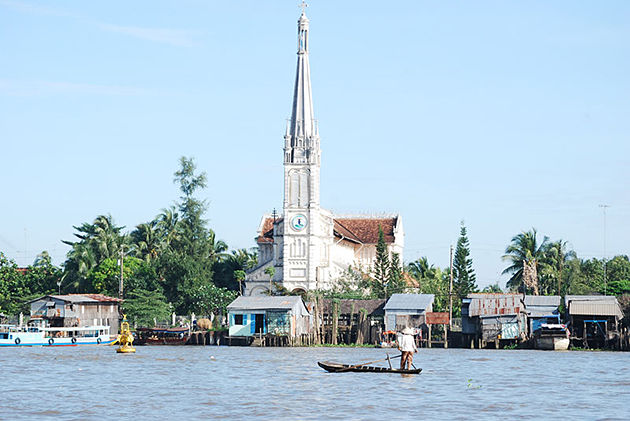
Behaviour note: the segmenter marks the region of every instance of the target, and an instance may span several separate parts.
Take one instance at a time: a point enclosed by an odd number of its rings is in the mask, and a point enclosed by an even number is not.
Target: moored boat
[[[111,344],[115,339],[110,336],[110,326],[61,327],[46,327],[42,320],[37,320],[33,323],[29,323],[27,326],[5,325],[0,325],[0,347],[31,346],[69,346]]]
[[[351,365],[332,362],[324,361],[326,362],[318,362],[318,365],[325,370],[332,373],[351,372],[360,372],[383,373],[415,374],[419,374],[422,370],[421,368],[415,369],[402,370],[393,368],[365,365]]]
[[[543,323],[534,333],[534,343],[536,349],[545,350],[567,350],[570,342],[568,331],[565,325],[561,324],[551,324]]]
[[[189,328],[180,327],[172,327],[170,328],[137,328],[136,333],[137,337],[135,341],[137,345],[185,345],[190,337]]]

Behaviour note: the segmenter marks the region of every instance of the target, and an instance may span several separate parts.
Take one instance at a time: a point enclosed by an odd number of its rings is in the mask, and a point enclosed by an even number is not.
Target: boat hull
[[[29,340],[26,338],[19,338],[20,337],[14,339],[4,340],[0,340],[0,347],[30,347],[34,346],[57,347],[82,346],[83,345],[108,345],[114,342],[116,339],[106,338],[77,338],[74,343],[71,338],[54,338],[52,342],[46,338],[41,338],[33,340]],[[18,338],[21,340],[15,342]]]
[[[545,350],[567,350],[569,346],[570,340],[564,336],[542,336],[537,338],[536,337],[535,345],[536,349]]]
[[[318,365],[325,370],[332,373],[353,372],[387,373],[412,374],[419,374],[422,370],[421,368],[417,369],[403,370],[385,367],[369,366],[362,365],[360,366],[336,363],[327,361],[325,362],[318,362]]]

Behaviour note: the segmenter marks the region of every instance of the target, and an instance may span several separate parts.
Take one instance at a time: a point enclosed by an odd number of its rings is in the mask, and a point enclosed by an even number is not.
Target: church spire
[[[307,5],[302,3],[302,12],[298,22],[297,66],[291,117],[288,123],[285,138],[285,163],[316,163],[319,159],[319,144],[318,133],[317,124],[314,118],[311,87],[309,58],[308,54],[309,44],[309,21],[304,10]]]
[[[291,117],[288,122],[284,139],[284,154],[285,188],[284,209],[303,209],[319,207],[319,192],[320,142],[316,120],[314,118],[311,88],[309,58],[309,21],[304,11],[306,4],[302,3],[302,12],[298,20],[297,66],[294,89]]]

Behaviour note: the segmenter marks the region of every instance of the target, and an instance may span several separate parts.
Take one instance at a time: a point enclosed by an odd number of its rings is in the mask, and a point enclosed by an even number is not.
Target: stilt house
[[[587,348],[605,348],[610,347],[619,348],[620,344],[620,322],[623,316],[619,303],[615,296],[585,296],[567,295],[565,299],[566,317],[571,335],[572,345]]]
[[[494,294],[474,293],[468,295],[466,299],[462,299],[462,331],[465,346],[484,348],[491,342],[498,348],[502,344],[504,345],[517,342],[525,336],[527,328],[524,302],[522,294]]]
[[[252,337],[256,334],[294,337],[310,333],[311,317],[300,296],[240,296],[227,307],[229,322],[229,337]]]
[[[524,297],[525,310],[527,315],[528,327],[528,336],[531,337],[534,331],[538,329],[542,323],[546,323],[559,324],[561,315],[559,309],[561,298],[560,296],[540,296],[528,295]]]

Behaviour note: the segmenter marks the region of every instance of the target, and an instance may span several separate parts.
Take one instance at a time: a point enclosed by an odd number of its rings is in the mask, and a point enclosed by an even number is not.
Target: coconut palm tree
[[[536,295],[538,295],[538,266],[544,260],[545,252],[549,238],[545,235],[540,245],[538,242],[536,229],[532,227],[532,230],[518,234],[512,238],[511,243],[506,249],[502,259],[510,263],[510,266],[503,270],[502,274],[510,274],[511,276],[507,283],[507,287],[513,290],[525,291],[530,290]]]
[[[228,245],[224,241],[220,240],[216,240],[216,233],[212,229],[208,229],[209,255],[208,257],[213,264],[220,261],[224,260],[230,256],[227,252],[228,250]]]
[[[158,233],[155,228],[156,222],[152,221],[153,222],[139,224],[131,234],[131,238],[134,245],[135,245],[134,250],[135,256],[148,262],[157,257],[161,246],[160,238],[158,237]]]
[[[162,209],[161,213],[155,218],[155,229],[157,232],[156,236],[160,239],[160,248],[165,249],[170,249],[173,242],[179,238],[179,230],[178,230],[180,222],[177,210],[173,205],[169,208]]]
[[[555,293],[559,295],[563,294],[562,288],[564,267],[568,264],[570,260],[577,258],[576,252],[567,249],[567,241],[559,240],[558,241],[547,243],[544,252],[544,258],[541,264],[541,276],[543,293]]]

